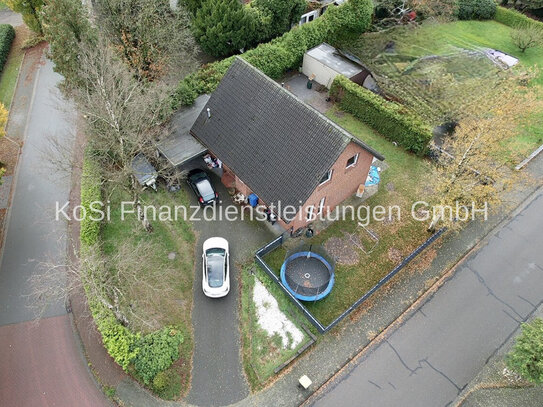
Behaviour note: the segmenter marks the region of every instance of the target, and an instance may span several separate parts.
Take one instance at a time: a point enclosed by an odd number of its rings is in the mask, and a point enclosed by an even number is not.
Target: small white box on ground
[[[311,386],[312,382],[307,375],[303,375],[303,376],[299,378],[299,386],[306,390]]]

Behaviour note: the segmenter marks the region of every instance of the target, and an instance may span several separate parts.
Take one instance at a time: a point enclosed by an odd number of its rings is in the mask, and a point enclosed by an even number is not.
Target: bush
[[[496,21],[508,26],[518,28],[516,27],[520,27],[533,26],[538,27],[543,30],[543,22],[538,21],[528,17],[525,15],[515,10],[502,7],[498,7],[494,18]]]
[[[242,57],[272,78],[280,78],[287,70],[298,68],[303,58],[304,53],[309,49],[316,46],[325,41],[331,41],[359,36],[370,26],[373,7],[371,0],[351,0],[338,7],[330,7],[323,16],[311,22],[295,28],[266,44],[261,44],[254,49],[247,51]],[[197,72],[187,76],[178,86],[172,98],[172,108],[176,109],[181,105],[190,105],[198,95],[213,92],[235,58],[231,57],[205,66]]]
[[[179,359],[179,346],[183,341],[183,337],[180,331],[172,327],[166,327],[161,330],[156,331],[146,335],[137,342],[136,347],[138,351],[134,360],[134,366],[138,375],[144,382],[147,385],[151,384],[159,372],[161,372],[169,368],[175,360]]]
[[[91,219],[91,214],[90,210],[93,202],[102,201],[101,186],[101,176],[99,167],[87,152],[84,157],[81,181],[81,199],[82,213],[84,210],[88,216],[84,216],[80,223],[80,240],[82,248],[91,246],[98,242],[100,230],[100,222]]]
[[[543,319],[537,318],[530,323],[522,324],[522,330],[521,335],[517,338],[513,348],[506,358],[506,362],[508,367],[519,374],[524,378],[534,383],[539,384],[543,383]]]
[[[330,91],[330,95],[337,100],[341,109],[352,114],[384,136],[410,151],[420,155],[425,154],[428,143],[432,138],[432,133],[428,124],[424,123],[420,118],[394,102],[390,102],[351,81],[340,74],[333,82]]]
[[[101,334],[103,343],[108,353],[125,372],[132,361],[138,353],[137,347],[135,346],[140,337],[138,334],[134,334],[130,330],[119,323],[111,311],[98,302],[92,301],[89,297],[89,305],[98,330]]]
[[[458,0],[458,6],[457,15],[460,20],[480,20],[491,19],[495,16],[496,12],[497,6],[494,0]]]
[[[178,372],[172,368],[158,373],[153,380],[152,386],[155,393],[160,397],[164,399],[171,400],[177,399],[180,395],[181,391],[181,385],[182,379]]]
[[[13,41],[15,37],[15,31],[13,27],[8,24],[0,24],[0,72],[2,71],[5,64],[7,60]]]

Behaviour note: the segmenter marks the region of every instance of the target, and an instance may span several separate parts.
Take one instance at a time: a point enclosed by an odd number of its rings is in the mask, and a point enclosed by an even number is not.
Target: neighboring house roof
[[[190,134],[190,130],[203,108],[209,99],[209,95],[201,95],[196,99],[194,104],[190,107],[179,110],[172,119],[174,129],[174,133],[169,137],[161,141],[157,144],[157,148],[168,160],[172,166],[177,166],[183,164],[191,159],[200,155],[208,150]]]
[[[349,78],[351,78],[363,71],[363,67],[351,61],[340,54],[337,49],[326,43],[321,43],[321,44],[307,51],[306,54],[311,57],[337,72]]]
[[[198,139],[227,166],[256,194],[269,205],[293,205],[297,207],[306,201],[318,185],[321,178],[332,166],[350,142],[355,142],[380,160],[385,159],[380,154],[354,137],[313,108],[307,105],[287,90],[238,56],[228,71],[196,121],[190,132]]]

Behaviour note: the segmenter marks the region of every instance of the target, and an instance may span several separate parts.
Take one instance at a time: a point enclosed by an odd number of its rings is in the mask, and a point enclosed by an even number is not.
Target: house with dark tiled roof
[[[223,182],[246,196],[253,193],[258,196],[260,203],[270,207],[285,228],[295,230],[306,225],[313,220],[317,214],[332,210],[340,203],[364,186],[373,159],[385,160],[381,154],[346,131],[241,58],[237,58],[225,75],[194,123],[190,133],[223,163]]]

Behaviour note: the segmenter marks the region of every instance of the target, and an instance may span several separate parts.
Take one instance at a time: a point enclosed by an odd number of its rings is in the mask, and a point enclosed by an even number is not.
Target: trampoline
[[[334,284],[334,270],[331,264],[322,256],[316,253],[309,251],[300,251],[287,257],[281,268],[280,275],[283,285],[298,299],[304,301],[317,301],[327,296],[330,292]]]

